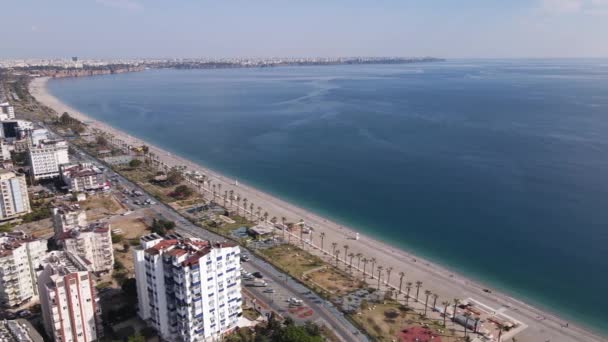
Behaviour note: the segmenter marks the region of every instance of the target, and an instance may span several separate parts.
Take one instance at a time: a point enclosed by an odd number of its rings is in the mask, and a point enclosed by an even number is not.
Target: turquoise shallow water
[[[608,297],[604,296],[608,275],[608,60],[491,60],[421,64],[207,70],[156,70],[138,73],[50,81],[50,92],[73,107],[162,147],[396,245],[405,248],[604,333],[608,332]]]

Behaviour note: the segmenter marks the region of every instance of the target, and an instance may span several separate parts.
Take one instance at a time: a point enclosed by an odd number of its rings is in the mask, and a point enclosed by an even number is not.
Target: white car
[[[290,305],[299,306],[301,306],[303,303],[303,301],[295,297],[293,297],[288,300],[288,301]]]

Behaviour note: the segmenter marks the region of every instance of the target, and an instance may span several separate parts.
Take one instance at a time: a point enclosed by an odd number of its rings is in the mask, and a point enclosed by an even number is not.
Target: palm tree
[[[452,321],[453,320],[455,319],[456,311],[457,306],[460,304],[460,300],[456,298],[453,301],[454,305],[454,309],[452,317]]]
[[[377,289],[379,290],[380,287],[381,275],[383,267],[384,266],[379,265],[377,268],[378,274],[378,278]]]
[[[437,308],[436,307],[436,303],[439,296],[435,293],[432,294],[433,300],[433,309]]]
[[[261,211],[262,209],[259,205],[257,208],[256,214],[256,218],[259,220],[261,217]]]
[[[321,232],[320,234],[321,244],[321,251],[324,252],[324,244],[325,232]]]
[[[237,216],[241,215],[240,214],[239,211],[240,213],[240,207],[241,197],[239,196],[237,196],[236,201]]]
[[[244,197],[243,202],[244,215],[246,218],[247,214],[247,208],[248,200],[249,199],[245,198]]]
[[[347,252],[348,252],[349,247],[348,245],[344,245],[343,247],[344,249],[344,253],[345,257],[344,258],[344,262],[346,263]]]
[[[350,262],[349,269],[353,270],[352,269],[352,262],[355,255],[353,253],[349,253],[348,256],[350,258]]]
[[[266,222],[268,219],[269,214],[268,212],[264,212],[263,217],[264,221]]]
[[[465,338],[467,336],[468,320],[470,319],[470,315],[472,315],[468,312],[465,312],[464,314],[465,318],[464,331]]]
[[[425,293],[425,297],[426,295],[425,302],[424,315],[425,317],[427,313],[428,303],[429,296],[432,294],[430,290],[425,290],[424,295]]]
[[[225,209],[227,206],[228,195],[228,191],[225,191],[223,197],[223,205]]]
[[[233,203],[234,198],[235,200],[234,194],[234,190],[230,190],[229,193],[230,204],[232,207]]]
[[[335,255],[335,253],[338,243],[334,242],[332,242],[332,255]]]
[[[502,341],[501,340],[501,337],[504,330],[504,326],[500,325],[499,328],[498,342]]]
[[[218,189],[218,193],[221,193],[222,185],[221,183],[218,183],[217,187]]]
[[[213,195],[212,200],[215,201],[216,193],[216,185],[214,184],[212,185],[213,191]]]
[[[283,230],[283,240],[284,240],[287,228],[286,223],[285,225],[286,219],[286,217],[282,216],[284,217],[281,217],[282,226]]]
[[[444,307],[444,310],[443,315],[444,313],[443,322],[443,326],[446,327],[447,310],[450,303],[449,301],[444,301],[441,303]]]
[[[374,270],[374,268],[376,261],[376,259],[377,258],[373,257],[371,259],[372,266],[371,267],[371,271],[370,273],[373,279]]]
[[[254,210],[253,212],[255,205],[252,201],[250,204],[250,209],[249,207],[250,211],[249,210],[250,214],[250,219],[253,220]]]
[[[357,253],[356,255],[358,263],[357,264],[357,268],[359,271],[360,267],[360,263],[362,255],[361,253]]]
[[[416,302],[418,302],[419,294],[420,287],[421,287],[423,283],[421,282],[423,281],[416,281],[416,289],[417,287],[416,296]]]
[[[335,255],[336,266],[337,268],[338,264],[340,252],[339,250],[336,250],[334,255]]]
[[[399,294],[402,294],[402,287],[403,279],[405,275],[404,271],[399,273],[400,278],[399,287]]]
[[[387,273],[387,278],[386,282],[387,286],[390,286],[390,276],[393,269],[392,267],[388,267],[386,271]]]
[[[406,306],[408,302],[409,304],[410,293],[412,286],[412,282],[407,282],[406,285],[406,292],[407,290],[406,299]]]
[[[477,333],[478,326],[480,319],[480,317],[475,317],[475,320],[474,333]]]
[[[366,266],[369,261],[368,259],[364,257],[362,260],[364,266],[363,271],[363,279],[366,279]]]
[[[298,224],[300,227],[300,241],[303,246],[303,240],[304,224],[305,226],[304,221],[303,219],[300,219]]]

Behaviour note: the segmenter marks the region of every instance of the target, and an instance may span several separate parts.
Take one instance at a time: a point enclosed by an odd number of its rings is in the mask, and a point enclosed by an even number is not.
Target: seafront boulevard
[[[483,286],[439,266],[361,234],[355,240],[356,232],[304,210],[244,184],[236,183],[234,179],[228,179],[219,174],[178,156],[168,153],[148,142],[144,142],[101,122],[95,120],[65,105],[48,93],[46,89],[47,78],[39,78],[32,81],[30,88],[32,95],[40,102],[52,108],[58,113],[68,112],[91,127],[111,134],[115,140],[127,145],[136,146],[144,144],[149,146],[150,152],[156,157],[158,162],[168,166],[184,166],[190,171],[196,171],[207,176],[209,182],[200,190],[211,192],[211,183],[217,186],[221,185],[221,191],[231,191],[266,211],[269,217],[284,217],[290,222],[297,222],[301,220],[308,226],[313,228],[312,233],[307,235],[303,245],[312,247],[310,251],[331,261],[336,255],[330,255],[330,246],[335,242],[339,251],[345,251],[338,256],[344,265],[348,263],[346,250],[370,260],[374,259],[376,266],[382,266],[380,273],[367,272],[366,278],[372,286],[387,282],[398,291],[400,284],[399,272],[404,272],[405,281],[410,282],[420,281],[422,291],[428,290],[438,295],[441,302],[446,300],[452,302],[455,297],[463,301],[471,299],[477,303],[476,307],[485,308],[488,314],[511,318],[520,323],[517,328],[503,335],[503,340],[510,339],[514,334],[519,341],[601,341],[602,339],[574,325],[495,291],[486,293]],[[293,238],[296,242],[302,235],[297,232],[291,232]],[[357,272],[363,276],[361,267],[351,267],[358,268]],[[387,277],[387,273],[392,273],[392,277]],[[442,306],[437,308],[443,310]]]

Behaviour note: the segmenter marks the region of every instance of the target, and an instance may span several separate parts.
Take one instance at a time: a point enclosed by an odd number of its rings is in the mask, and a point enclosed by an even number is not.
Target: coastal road
[[[313,293],[309,289],[286,274],[280,271],[265,261],[250,253],[250,261],[242,264],[243,268],[250,272],[260,272],[266,280],[270,280],[272,288],[279,294],[281,299],[295,297],[303,301],[303,306],[309,307],[313,312],[310,320],[324,325],[343,341],[369,341],[367,337],[362,333],[332,304]],[[226,238],[204,229],[193,224],[172,208],[159,202],[149,207],[151,210],[169,220],[175,221],[179,233],[207,240],[222,241]],[[80,154],[79,159],[86,160],[105,168],[105,173],[108,178],[115,177],[123,187],[140,191],[148,197],[154,198],[142,188],[106,167],[101,162],[78,147],[70,144]],[[274,300],[271,304],[272,308],[284,315],[289,314],[289,305],[286,301]],[[262,288],[257,289],[247,288],[251,291],[262,297],[264,296]],[[303,321],[295,316],[294,321]],[[264,298],[264,302],[268,302],[268,298]]]

